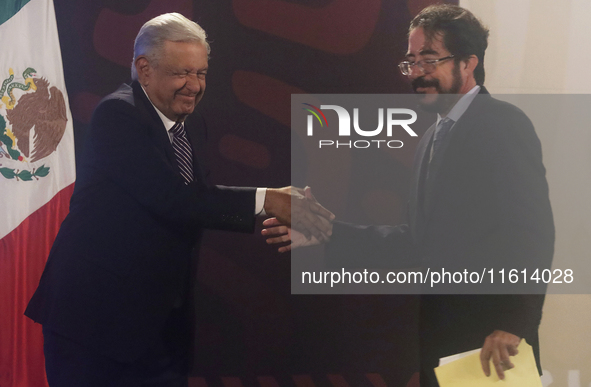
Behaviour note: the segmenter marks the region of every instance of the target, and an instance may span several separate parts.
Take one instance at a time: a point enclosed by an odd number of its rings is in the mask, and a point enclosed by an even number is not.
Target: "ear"
[[[148,85],[153,69],[145,56],[136,57],[135,66],[138,76],[139,81],[144,87]]]
[[[479,61],[477,57],[478,56],[472,55],[466,59],[462,60],[463,68],[462,70],[471,74],[473,74],[479,62]]]

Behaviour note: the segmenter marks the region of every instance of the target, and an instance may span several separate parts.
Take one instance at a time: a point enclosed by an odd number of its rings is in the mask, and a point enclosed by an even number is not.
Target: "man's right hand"
[[[278,222],[292,229],[301,233],[305,238],[309,240],[314,237],[319,241],[327,241],[332,232],[332,221],[335,215],[323,207],[311,196],[311,192],[307,197],[304,189],[289,186],[281,188],[275,189],[268,188],[266,194],[264,208],[267,214],[276,218]]]
[[[260,233],[267,238],[267,244],[277,244],[289,242],[291,243],[278,248],[278,253],[283,253],[299,247],[303,247],[317,245],[323,243],[313,236],[308,240],[303,234],[284,225],[277,220],[277,218],[268,218],[263,223],[264,228]],[[330,234],[332,231],[332,223],[328,222],[325,218],[319,218],[319,221],[323,222],[327,222],[330,228]]]
[[[518,352],[517,348],[520,344],[521,338],[511,333],[499,330],[496,330],[486,338],[480,353],[481,366],[487,378],[491,374],[490,365],[491,359],[500,380],[506,379],[503,371],[514,368],[514,366],[510,359],[510,356],[515,356]]]
[[[302,233],[286,224],[282,223],[280,219],[274,218],[267,219],[263,223],[264,228],[261,232],[263,236],[267,237],[267,243],[272,244],[276,244],[290,242],[290,244],[279,247],[278,251],[281,253],[289,251],[294,248],[316,245],[328,241],[332,233],[332,222],[334,215],[327,210],[332,215],[329,219],[315,214],[313,221],[319,228],[323,230],[323,238],[318,238],[313,234],[309,239]],[[301,194],[303,193],[304,197],[324,209],[318,202],[313,195],[310,187],[306,187],[304,190],[296,189]]]

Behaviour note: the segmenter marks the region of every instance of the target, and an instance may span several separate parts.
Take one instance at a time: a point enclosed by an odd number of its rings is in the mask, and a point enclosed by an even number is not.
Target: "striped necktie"
[[[192,148],[187,138],[183,123],[177,121],[170,131],[173,135],[173,139],[172,144],[179,169],[181,176],[185,179],[185,185],[193,181],[193,165]]]

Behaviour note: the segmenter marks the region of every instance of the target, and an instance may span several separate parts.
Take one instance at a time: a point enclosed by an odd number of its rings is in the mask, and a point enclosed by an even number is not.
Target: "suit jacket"
[[[496,100],[483,88],[445,138],[441,149],[429,160],[435,125],[426,132],[416,150],[408,211],[408,224],[396,226],[359,226],[335,223],[332,239],[327,249],[331,264],[352,264],[353,256],[366,257],[365,266],[383,265],[385,261],[401,266],[421,265],[425,267],[453,269],[492,267],[498,270],[517,266],[547,268],[551,266],[554,244],[554,227],[541,151],[541,145],[531,122],[524,113],[513,105]],[[449,295],[422,295],[420,312],[421,368],[431,373],[441,357],[481,347],[486,337],[495,330],[504,330],[527,340],[534,348],[539,367],[538,333],[544,295]],[[344,255],[350,258],[343,263]]]
[[[202,228],[208,228],[248,232],[254,231],[255,189],[205,185],[199,161],[205,136],[203,119],[196,114],[187,118],[185,125],[189,141],[193,144],[195,180],[186,186],[179,172],[171,143],[164,125],[138,83],[134,82],[120,88],[100,102],[94,113],[70,206],[70,213],[64,221],[52,248],[38,288],[32,298],[24,314],[51,330],[119,361],[133,361],[155,342],[159,332],[179,299],[186,298],[191,252],[198,244]]]

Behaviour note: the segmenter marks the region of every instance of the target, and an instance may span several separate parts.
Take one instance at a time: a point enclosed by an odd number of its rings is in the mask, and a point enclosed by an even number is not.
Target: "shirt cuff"
[[[256,190],[255,203],[255,215],[266,216],[266,213],[264,209],[264,205],[266,196],[266,192],[267,188],[257,188]]]

